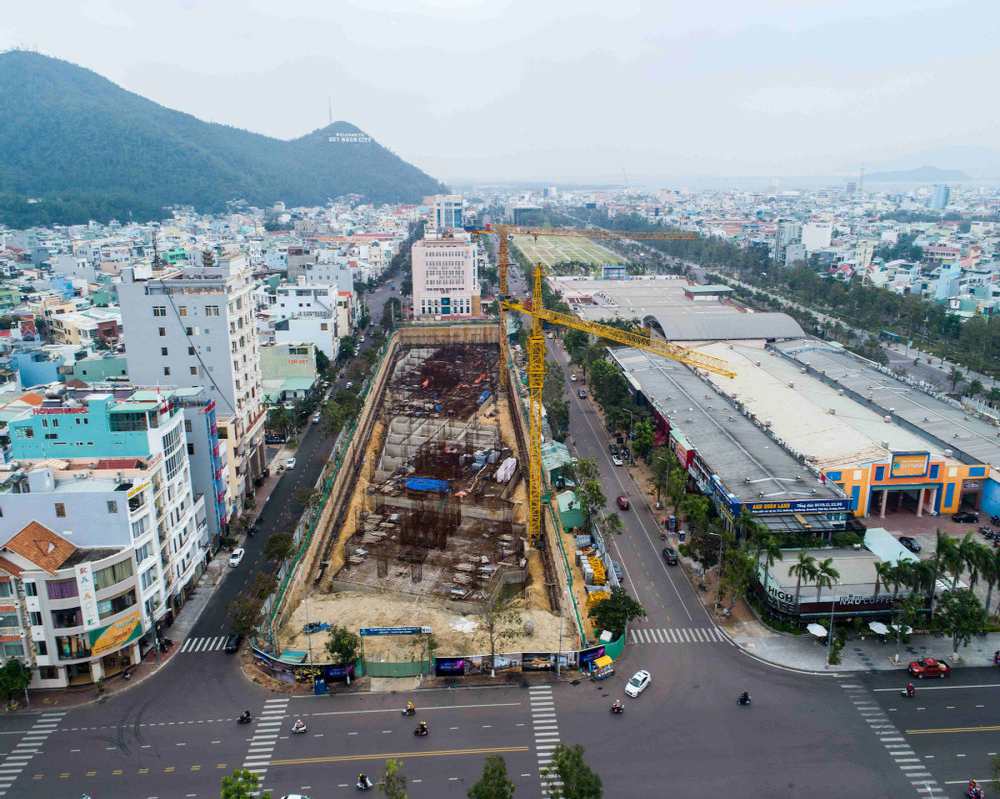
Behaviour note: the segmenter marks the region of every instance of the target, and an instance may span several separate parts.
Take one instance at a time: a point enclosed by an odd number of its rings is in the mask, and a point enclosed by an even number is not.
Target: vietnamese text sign
[[[141,636],[142,632],[141,613],[138,609],[121,619],[105,627],[88,632],[91,648],[91,657],[97,657],[119,649],[126,644]]]
[[[734,513],[739,513],[740,506],[752,515],[790,514],[797,513],[822,513],[845,512],[850,511],[851,499],[842,499],[789,500],[781,501],[765,501],[738,503],[734,504]]]
[[[96,594],[96,589],[91,564],[86,562],[75,565],[75,569],[83,621],[85,628],[92,629],[100,623]]]
[[[894,479],[914,477],[923,477],[928,473],[929,457],[929,452],[902,452],[893,454],[890,470],[890,477]]]
[[[360,636],[408,635],[432,634],[432,628],[428,627],[416,627],[401,626],[397,627],[376,627],[360,628]]]

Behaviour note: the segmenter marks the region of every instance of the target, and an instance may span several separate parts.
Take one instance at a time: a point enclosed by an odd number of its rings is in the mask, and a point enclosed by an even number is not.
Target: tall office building
[[[480,299],[476,249],[469,234],[461,231],[449,231],[426,237],[413,245],[411,255],[412,261],[413,313],[416,318],[480,315]]]
[[[265,465],[263,424],[265,415],[253,299],[253,277],[244,255],[222,255],[213,266],[171,268],[140,279],[133,268],[123,269],[118,293],[123,316],[129,376],[135,384],[204,388],[216,407],[220,439],[228,440],[230,513],[238,513],[255,490],[254,481],[262,475]]]
[[[432,198],[431,219],[431,226],[440,232],[450,229],[462,229],[464,222],[464,198],[460,195],[437,195]]]
[[[778,221],[776,228],[774,254],[775,262],[779,264],[784,264],[786,257],[786,250],[789,245],[799,243],[802,235],[802,226],[799,222],[791,220]]]
[[[832,233],[832,224],[821,222],[810,222],[803,225],[801,235],[801,241],[808,253],[829,247],[831,245]]]
[[[933,192],[930,203],[931,210],[944,210],[948,205],[950,198],[950,187],[943,184],[939,184],[934,186]]]

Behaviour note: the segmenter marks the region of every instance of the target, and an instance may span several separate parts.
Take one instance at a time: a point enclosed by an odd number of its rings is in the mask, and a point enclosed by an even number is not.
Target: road
[[[607,494],[633,497],[633,509],[622,514],[625,531],[610,544],[625,571],[625,584],[647,609],[647,616],[636,625],[616,676],[604,683],[548,684],[540,674],[518,686],[421,690],[408,694],[345,694],[289,698],[247,683],[239,673],[237,659],[217,651],[179,652],[158,675],[97,705],[0,718],[0,797],[74,796],[171,798],[217,797],[221,776],[242,765],[259,771],[274,796],[295,792],[313,796],[351,796],[358,771],[380,776],[386,756],[403,759],[412,799],[464,797],[489,753],[503,754],[519,797],[540,796],[540,772],[559,743],[584,745],[587,760],[603,777],[607,797],[677,796],[840,797],[960,796],[960,786],[943,784],[964,774],[961,754],[981,765],[990,749],[990,732],[926,732],[930,729],[990,726],[996,686],[933,693],[922,688],[916,704],[901,707],[888,689],[902,685],[902,675],[809,676],[773,668],[746,656],[723,639],[680,570],[663,564],[655,521],[626,470],[612,466],[595,410],[572,396],[570,434],[579,455],[596,458]],[[316,430],[307,434],[299,466],[281,479],[286,494],[274,494],[261,520],[261,531],[280,529],[284,499],[294,490],[296,470],[305,485],[329,442]],[[653,673],[653,684],[617,718],[607,712],[631,672],[642,665]],[[254,556],[227,578],[196,630],[207,636],[228,592],[237,590]],[[429,721],[432,736],[420,740],[411,734],[418,718]],[[417,720],[398,715],[408,695],[418,703]],[[234,718],[246,707],[256,715],[252,726],[237,726]],[[290,724],[301,716],[309,726],[307,734],[291,736]],[[734,699],[744,689],[753,693],[753,707],[738,707]],[[989,675],[967,672],[960,679],[983,684]],[[939,687],[957,688],[959,676]],[[556,347],[552,355],[565,363],[565,355]]]

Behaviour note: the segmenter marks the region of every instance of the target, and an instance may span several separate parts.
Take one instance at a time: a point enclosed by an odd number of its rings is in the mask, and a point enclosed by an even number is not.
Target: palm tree
[[[839,582],[840,574],[838,570],[833,567],[833,558],[827,558],[819,563],[814,574],[817,588],[817,602],[819,602],[821,593],[823,587],[827,587],[831,588],[835,583]]]
[[[970,589],[974,589],[983,573],[984,566],[988,568],[987,562],[992,556],[992,547],[987,547],[972,539],[970,534],[965,538],[969,541],[963,540],[960,546],[960,551],[965,550],[965,564],[969,574],[969,581]]]
[[[755,540],[755,555],[754,560],[756,568],[760,567],[762,555],[765,567],[763,588],[766,594],[769,569],[775,564],[776,560],[783,560],[783,554],[779,544],[773,535],[768,534],[764,535],[758,535]]]
[[[875,569],[876,577],[874,589],[874,596],[877,600],[881,586],[889,586],[895,577],[896,567],[890,562],[880,562],[875,564]]]
[[[958,579],[963,570],[965,563],[965,557],[960,545],[956,540],[938,531],[938,544],[935,558],[939,563],[939,570],[951,575],[952,579],[952,589],[956,589]],[[967,537],[971,537],[971,532]]]
[[[992,549],[988,547],[983,547],[986,551],[983,557],[983,561],[980,566],[982,577],[987,582],[988,590],[984,606],[988,617],[990,614],[990,607],[993,589],[1000,580],[1000,549]]]
[[[804,551],[799,551],[797,562],[789,568],[789,575],[796,576],[797,580],[795,595],[795,605],[798,606],[799,600],[801,583],[803,579],[810,580],[816,575],[817,565],[816,559]]]

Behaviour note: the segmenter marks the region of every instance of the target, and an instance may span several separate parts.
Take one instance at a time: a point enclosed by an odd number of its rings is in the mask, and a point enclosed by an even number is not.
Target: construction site
[[[473,341],[462,341],[461,327],[408,329],[394,341],[374,381],[354,441],[356,457],[350,486],[346,486],[309,580],[284,620],[281,638],[285,647],[305,647],[304,625],[328,622],[348,627],[415,626],[431,628],[439,655],[483,653],[485,643],[476,616],[500,594],[516,597],[521,622],[516,635],[504,644],[506,651],[553,651],[561,642],[572,647],[571,625],[560,620],[558,578],[549,553],[528,546],[525,519],[527,502],[526,475],[519,460],[517,442],[525,439],[515,402],[498,396],[499,354],[496,325],[468,325]],[[414,660],[421,644],[404,638],[382,638],[366,643],[366,657],[387,660]]]

